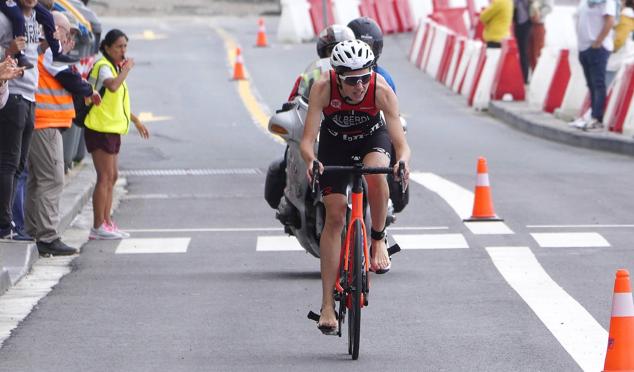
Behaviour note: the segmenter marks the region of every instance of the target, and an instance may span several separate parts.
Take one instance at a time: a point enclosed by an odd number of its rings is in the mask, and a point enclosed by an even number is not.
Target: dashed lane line
[[[191,238],[128,238],[120,241],[116,249],[115,254],[153,254],[176,253],[186,253],[191,240]]]
[[[577,228],[587,229],[610,228],[634,228],[634,224],[585,224],[581,225],[527,225],[527,228],[532,229],[537,229],[541,228],[548,229],[556,229]]]
[[[283,227],[248,227],[244,228],[224,227],[220,228],[182,228],[160,229],[130,229],[124,228],[125,232],[136,233],[189,233],[187,232],[195,233],[199,232],[218,233],[262,232],[283,232]],[[388,227],[389,231],[413,231],[420,230],[418,231],[433,230],[448,230],[450,227],[440,226],[405,226],[401,227]]]
[[[476,235],[511,235],[515,233],[504,223],[499,221],[479,221],[477,222],[465,222],[465,224],[470,231]]]
[[[411,250],[449,249],[460,249],[469,248],[469,245],[462,234],[401,234],[392,236],[402,249]]]
[[[528,305],[579,366],[583,371],[598,371],[602,369],[605,353],[605,346],[608,338],[608,334],[586,309],[573,298],[548,275],[528,247],[487,247],[486,249],[497,269],[508,283]]]
[[[601,235],[595,232],[587,232],[585,233],[532,233],[531,235],[539,245],[541,248],[573,248],[596,247],[610,247],[610,243]]]
[[[454,249],[469,248],[468,244],[462,234],[397,234],[392,236],[402,249],[408,250]],[[295,237],[283,236],[257,236],[256,251],[261,252],[274,252],[303,251],[303,249]]]

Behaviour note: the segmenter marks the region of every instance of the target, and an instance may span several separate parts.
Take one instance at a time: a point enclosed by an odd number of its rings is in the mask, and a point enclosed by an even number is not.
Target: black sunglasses
[[[342,81],[345,84],[351,86],[355,86],[360,82],[364,85],[368,83],[371,80],[372,72],[360,75],[339,75],[339,77]]]

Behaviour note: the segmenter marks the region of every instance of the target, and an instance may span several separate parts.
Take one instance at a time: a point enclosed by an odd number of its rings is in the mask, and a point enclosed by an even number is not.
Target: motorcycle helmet
[[[375,59],[374,54],[370,46],[361,40],[356,39],[354,40],[347,40],[336,44],[332,51],[330,62],[336,73],[340,74],[347,71],[352,71],[372,67]]]
[[[345,40],[353,40],[356,38],[354,32],[349,28],[345,26],[337,24],[329,26],[321,31],[316,45],[317,53],[320,58],[329,58],[333,47],[338,43]]]
[[[375,64],[382,53],[383,45],[383,34],[379,26],[372,18],[366,17],[359,17],[349,22],[347,26],[354,32],[356,38],[363,41],[369,45],[370,45],[375,56]]]

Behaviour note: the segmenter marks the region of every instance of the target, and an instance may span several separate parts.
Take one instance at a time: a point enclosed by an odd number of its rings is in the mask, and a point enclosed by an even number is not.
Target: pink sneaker
[[[129,238],[130,234],[124,231],[120,230],[114,221],[111,221],[109,225],[107,222],[104,222],[104,226],[111,232],[120,235],[121,238]]]

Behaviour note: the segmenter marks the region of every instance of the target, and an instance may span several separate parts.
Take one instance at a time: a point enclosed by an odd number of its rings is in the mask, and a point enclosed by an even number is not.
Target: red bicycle
[[[368,298],[370,285],[369,280],[370,257],[367,239],[368,235],[364,221],[364,174],[391,174],[394,170],[389,167],[366,167],[361,163],[350,166],[324,166],[324,172],[339,172],[352,175],[351,211],[348,216],[340,258],[339,268],[333,294],[335,301],[340,305],[336,313],[338,322],[338,336],[342,337],[342,325],[345,321],[346,313],[348,317],[348,351],[353,360],[357,360],[359,355],[361,320],[361,309],[368,305]],[[313,164],[313,176],[312,185],[313,193],[316,193],[316,186],[319,176],[319,164],[316,160]],[[399,174],[401,193],[405,196],[405,185],[403,181],[404,163],[399,162]],[[396,244],[387,250],[390,256],[400,251],[400,247]],[[307,314],[309,319],[319,322],[319,315],[311,311]]]

